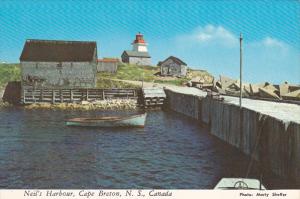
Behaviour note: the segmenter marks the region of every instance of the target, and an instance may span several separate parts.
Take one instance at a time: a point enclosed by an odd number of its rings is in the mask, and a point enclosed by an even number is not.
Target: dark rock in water
[[[21,82],[19,81],[10,81],[12,82],[8,82],[8,84],[7,84],[2,98],[4,102],[9,102],[7,103],[12,104],[16,105],[20,103],[21,99]]]

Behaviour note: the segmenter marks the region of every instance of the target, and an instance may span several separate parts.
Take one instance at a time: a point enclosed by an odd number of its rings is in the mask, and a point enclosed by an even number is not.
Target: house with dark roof
[[[97,48],[96,42],[84,41],[72,41],[50,40],[38,40],[28,39],[25,43],[20,59],[22,81],[21,79],[22,87],[31,86],[42,88],[92,88],[96,86]]]
[[[121,58],[122,58],[122,62],[131,64],[142,65],[151,65],[151,57],[148,52],[147,48],[147,44],[144,39],[142,34],[138,33],[136,36],[136,39],[134,40],[132,44],[133,48],[130,52],[130,50],[126,50],[122,53]]]
[[[173,56],[171,56],[169,57],[163,61],[158,62],[158,64],[156,65],[160,66],[160,71],[162,76],[172,76],[185,77],[187,73],[187,64],[178,58]]]

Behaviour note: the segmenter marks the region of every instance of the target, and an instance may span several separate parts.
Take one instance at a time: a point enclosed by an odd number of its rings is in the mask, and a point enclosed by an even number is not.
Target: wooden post
[[[89,99],[89,91],[90,90],[86,89],[86,101],[90,100]]]
[[[63,98],[62,89],[60,89],[60,102],[63,103]]]
[[[73,102],[73,91],[74,90],[70,89],[70,100],[72,104]]]
[[[102,90],[102,97],[104,101],[105,99],[105,93],[103,88]]]
[[[52,93],[52,102],[54,105],[55,101],[55,90],[53,88]]]
[[[40,93],[40,102],[43,102],[43,88],[41,88]]]
[[[32,97],[32,101],[35,102],[34,92],[34,88],[33,87],[31,95]]]
[[[242,33],[240,33],[240,92],[239,105],[241,109],[242,105],[242,89],[243,91],[242,84],[242,39],[243,41]]]
[[[25,88],[23,88],[23,103],[25,104],[26,103],[25,94]]]
[[[97,99],[102,100],[103,99],[102,96],[103,98],[102,94],[102,90],[99,89],[98,92],[99,97],[98,95],[99,98]]]

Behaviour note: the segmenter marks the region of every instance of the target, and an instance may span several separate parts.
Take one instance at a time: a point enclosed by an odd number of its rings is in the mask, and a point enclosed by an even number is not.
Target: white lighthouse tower
[[[133,48],[133,51],[142,52],[148,52],[147,47],[148,44],[145,41],[142,34],[140,32],[136,35],[136,39],[135,39],[132,44]]]
[[[137,33],[136,36],[135,40],[131,43],[132,45],[132,50],[124,50],[121,56],[123,64],[124,63],[134,64],[139,65],[151,65],[151,57],[148,52],[147,45],[148,45],[145,41],[142,34],[141,33]]]

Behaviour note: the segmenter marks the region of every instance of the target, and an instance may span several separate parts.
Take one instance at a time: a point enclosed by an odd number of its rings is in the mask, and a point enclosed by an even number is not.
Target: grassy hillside
[[[19,64],[0,64],[0,88],[4,87],[7,83],[7,82],[12,81],[20,80],[20,68]]]
[[[189,69],[187,77],[182,78],[174,77],[162,77],[158,75],[154,75],[160,72],[159,67],[149,66],[140,66],[129,64],[119,64],[117,73],[114,74],[110,73],[98,73],[97,78],[98,76],[98,86],[101,86],[101,82],[106,82],[107,84],[107,80],[114,81],[111,79],[132,80],[136,81],[140,81],[144,80],[146,82],[163,83],[177,85],[183,85],[193,78],[195,77],[199,77],[203,78],[206,82],[210,82],[212,81],[212,77],[207,71],[195,70],[191,70]]]
[[[97,81],[97,88],[103,88],[107,89],[114,88],[140,88],[141,86],[136,85],[124,82],[108,79],[98,78]]]
[[[119,64],[118,67],[117,73],[113,74],[109,73],[102,72],[104,73],[98,73],[98,80],[102,78],[109,78],[126,80],[141,81],[143,78],[144,80],[145,81],[153,81],[155,78],[154,74],[160,71],[158,69],[157,67],[147,66],[140,66],[128,64]]]
[[[125,80],[141,81],[143,80],[146,82],[163,83],[177,85],[182,85],[186,83],[191,79],[195,77],[202,77],[205,81],[209,82],[212,80],[212,76],[208,72],[199,70],[189,70],[187,77],[183,78],[171,77],[162,77],[154,74],[159,73],[159,68],[152,66],[141,66],[126,64],[119,64],[117,73],[114,74],[102,72],[97,74],[97,87],[102,88],[135,88],[139,87],[139,86],[128,83],[123,82],[115,81],[116,79]],[[0,88],[4,87],[8,81],[13,81],[20,80],[20,68],[19,64],[0,64]]]

